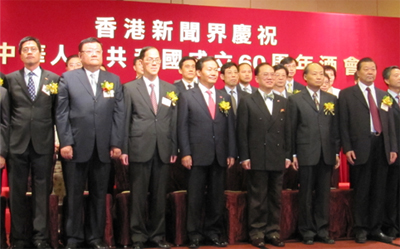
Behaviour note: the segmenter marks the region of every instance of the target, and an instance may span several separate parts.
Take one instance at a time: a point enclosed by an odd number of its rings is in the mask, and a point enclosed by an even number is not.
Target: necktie
[[[293,93],[292,84],[293,83],[288,83],[287,86],[287,90],[289,93]]]
[[[370,110],[371,115],[373,123],[374,128],[377,133],[381,133],[382,129],[379,114],[378,109],[372,96],[371,91],[369,87],[366,88],[366,89],[368,93],[368,99]]]
[[[188,90],[189,90],[193,87],[192,86],[191,84],[188,84],[187,88],[188,86]]]
[[[206,92],[209,96],[208,104],[208,108],[212,118],[213,120],[215,117],[215,103],[212,97],[212,92],[209,90],[206,91]]]
[[[232,105],[233,111],[236,116],[237,105],[236,100],[233,94],[235,93],[232,89],[230,92]]]
[[[154,111],[155,114],[157,114],[157,109],[158,107],[155,93],[154,88],[155,85],[151,83],[150,85],[151,89],[150,97],[151,101]]]
[[[274,95],[271,91],[271,93],[267,94],[264,93],[264,100],[265,100],[269,99],[274,100]]]
[[[95,78],[95,74],[93,73],[91,74],[90,75],[90,81],[91,87],[93,91],[94,96],[96,96],[97,84],[97,80]]]
[[[29,72],[28,75],[29,76],[28,83],[28,90],[31,100],[34,101],[36,96],[35,86],[33,80],[32,76],[36,75],[32,72]]]
[[[319,105],[318,96],[316,92],[314,92],[313,97],[317,110],[319,111]]]
[[[244,87],[243,91],[244,90],[246,92],[251,94],[251,92],[249,88],[248,87]]]

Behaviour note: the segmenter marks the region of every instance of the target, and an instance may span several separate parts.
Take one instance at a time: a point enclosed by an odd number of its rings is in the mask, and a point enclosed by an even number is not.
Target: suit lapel
[[[142,95],[143,99],[146,103],[154,115],[155,115],[155,113],[153,107],[151,103],[150,97],[148,92],[147,89],[146,85],[142,77],[141,79],[140,77],[137,87],[138,92]]]
[[[307,102],[317,113],[318,111],[314,101],[310,95],[310,93],[306,90],[304,91],[303,91],[297,94],[302,94],[302,96],[306,103]],[[321,101],[321,98],[320,99]]]
[[[21,89],[23,89],[23,91],[27,98],[31,100],[30,97],[27,86],[25,81],[24,74],[24,69],[22,69],[21,71],[20,69],[20,74],[18,74],[16,81],[17,81],[19,85],[20,84]]]
[[[201,92],[200,88],[196,88],[192,90],[193,98],[198,102],[200,107],[205,111],[208,117],[210,117],[211,120],[212,118],[210,112],[209,112],[207,104],[204,98],[202,93]],[[217,107],[217,102],[216,105]]]
[[[359,86],[357,85],[358,86],[354,86],[353,91],[353,95],[369,110],[369,107],[363,94]]]
[[[274,94],[275,96],[275,97],[273,101],[273,112],[271,116],[272,118],[271,122],[269,122],[268,128],[273,124],[280,115],[281,109],[281,103],[280,99],[277,99],[276,96],[278,95]]]
[[[252,98],[256,105],[264,115],[267,119],[271,118],[271,114],[269,112],[264,100],[259,91],[257,91],[252,94]]]
[[[94,98],[93,91],[90,85],[90,83],[86,73],[85,69],[82,68],[79,72],[79,74],[80,74],[78,78],[80,81],[80,82],[86,90],[90,95],[91,96],[93,97],[91,98]]]
[[[165,95],[166,97],[166,94],[167,90],[165,86],[162,82],[163,81],[159,80],[159,92],[158,97],[159,95],[158,104],[158,109],[157,113],[159,114],[162,109],[164,109],[162,104],[162,100]]]

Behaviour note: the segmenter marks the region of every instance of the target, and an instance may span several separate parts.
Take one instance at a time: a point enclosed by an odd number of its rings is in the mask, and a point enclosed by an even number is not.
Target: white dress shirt
[[[186,90],[193,89],[195,86],[195,81],[194,80],[190,83],[186,81],[182,78],[182,81],[184,85]],[[188,87],[190,84],[191,88]]]
[[[247,92],[251,94],[252,92],[252,88],[250,84],[247,86],[245,86],[241,83],[239,83],[239,85],[241,89],[241,90]],[[245,88],[249,90],[246,91]]]
[[[231,98],[233,96],[236,102],[235,102],[237,105],[238,101],[238,94],[236,89],[238,88],[236,88],[232,89],[226,86],[224,86],[225,89],[229,96],[230,94]],[[233,91],[232,95],[231,92],[231,91]]]

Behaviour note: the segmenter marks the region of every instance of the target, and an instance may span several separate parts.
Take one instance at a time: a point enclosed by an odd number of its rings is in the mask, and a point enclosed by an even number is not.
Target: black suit
[[[306,89],[306,87],[302,84],[296,81],[294,81],[293,88],[293,90],[297,90],[301,91]]]
[[[390,152],[397,152],[396,132],[395,131],[392,108],[388,108],[388,111],[381,109],[381,102],[386,92],[376,88],[376,104],[379,110],[380,121],[382,128],[382,132],[379,136],[371,135],[370,118],[370,113],[368,105],[359,85],[355,85],[347,88],[341,91],[339,96],[340,118],[340,129],[343,148],[344,153],[354,151],[356,157],[355,164],[351,166],[351,176],[354,181],[354,224],[356,236],[365,236],[369,232],[373,235],[380,233],[382,224],[385,187],[388,169],[388,164],[390,160]]]
[[[248,170],[248,221],[250,238],[253,239],[268,237],[279,237],[280,233],[281,197],[283,171],[285,167],[285,158],[289,158],[290,152],[286,143],[285,137],[286,108],[287,100],[284,98],[275,94],[273,102],[273,110],[271,115],[260,92],[257,91],[252,94],[242,99],[238,109],[237,118],[237,134],[239,157],[241,161],[250,159],[251,166],[251,170]]]
[[[61,149],[66,146],[73,146],[73,160],[65,160],[63,171],[67,194],[65,235],[68,243],[82,243],[86,237],[86,242],[96,242],[103,239],[105,220],[105,199],[111,165],[110,147],[122,148],[123,138],[123,128],[124,108],[122,87],[118,76],[100,69],[95,97],[84,68],[64,73],[61,78],[59,89],[57,111],[57,130]],[[86,219],[85,233],[84,231],[83,210],[83,192],[85,188],[86,181],[88,181],[89,195],[88,210],[90,215]],[[100,85],[105,81],[114,83],[112,97],[107,97]]]
[[[258,88],[250,85],[247,87],[250,87],[252,91],[252,93],[256,92]],[[247,92],[242,90],[241,86],[239,84],[237,85],[238,89],[238,92],[245,92],[249,94],[251,94]]]
[[[231,108],[227,116],[220,111],[218,105],[223,99],[230,102],[230,97],[224,92],[220,90],[215,90],[215,100],[216,107],[214,120],[212,119],[200,87],[192,90],[181,93],[178,108],[178,136],[179,146],[182,157],[189,155],[192,157],[192,167],[190,171],[188,187],[188,214],[187,227],[190,239],[202,239],[201,233],[212,239],[220,236],[223,231],[221,221],[222,221],[224,202],[224,180],[226,172],[227,158],[231,157],[236,158],[236,146],[235,137],[234,116]],[[206,215],[203,229],[201,223],[202,209],[205,203]],[[207,195],[204,194],[206,190],[207,185]]]
[[[400,187],[399,183],[400,167],[400,158],[398,157],[393,165],[390,165],[388,171],[388,175],[386,187],[385,215],[384,220],[384,225],[386,234],[394,237],[398,234],[399,230],[399,212],[400,214],[399,205],[399,201]],[[387,95],[390,96],[393,102],[392,108],[394,116],[394,121],[396,132],[396,136],[398,148],[400,147],[400,109],[399,105],[389,92]]]
[[[28,92],[27,84],[24,78],[24,69],[14,72],[6,76],[7,84],[4,85],[8,90],[10,98],[10,132],[8,166],[10,193],[10,205],[12,217],[12,240],[14,244],[20,241],[26,244],[31,237],[33,241],[41,241],[49,239],[47,223],[48,219],[49,196],[51,192],[53,158],[54,148],[54,112],[56,95],[44,92],[43,87],[48,84],[59,81],[59,76],[51,72],[41,69],[41,76],[36,94],[36,99],[32,101]],[[25,227],[27,224],[26,215],[27,211],[26,200],[27,184],[30,170],[32,175],[33,195],[32,200],[33,210],[36,210],[33,216],[33,235],[26,234]]]
[[[173,84],[177,89],[179,93],[187,91],[185,90],[189,90],[191,89],[186,89],[186,88],[182,80],[180,80],[176,82]],[[194,88],[198,87],[198,83],[193,82],[191,83],[192,87],[193,88]]]
[[[133,242],[146,242],[148,239],[156,242],[165,238],[165,224],[166,194],[170,157],[177,154],[177,138],[176,131],[177,107],[170,103],[165,104],[167,93],[173,91],[177,94],[176,87],[164,81],[160,80],[159,85],[158,105],[156,115],[153,108],[148,90],[145,82],[143,78],[124,84],[124,94],[126,110],[125,113],[125,140],[123,149],[123,153],[129,155],[129,170],[131,186],[131,213],[130,229]],[[148,191],[150,194],[149,213],[150,225],[146,227],[146,203]]]
[[[337,99],[335,96],[320,90],[319,111],[308,90],[304,90],[289,97],[288,110],[288,119],[290,119],[290,130],[292,154],[297,156],[299,167],[299,179],[300,183],[299,198],[299,231],[304,239],[313,239],[316,234],[323,239],[329,235],[328,227],[329,221],[329,201],[331,172],[336,162],[336,154],[338,154],[340,149],[338,124]],[[324,103],[334,103],[334,114],[324,112]],[[312,200],[315,189],[315,195],[314,206]]]

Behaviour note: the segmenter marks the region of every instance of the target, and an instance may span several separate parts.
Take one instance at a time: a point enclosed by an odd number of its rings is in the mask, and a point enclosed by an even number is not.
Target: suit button
[[[278,135],[280,132],[281,131],[277,131]]]
[[[280,145],[281,144],[277,144],[278,148]]]
[[[259,120],[262,120],[262,118],[259,118]]]
[[[157,119],[155,119],[155,122],[157,122]]]
[[[215,136],[213,136],[213,139],[215,139]]]
[[[266,146],[266,143],[264,143],[264,146]]]

